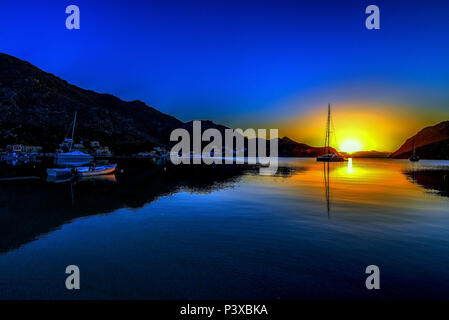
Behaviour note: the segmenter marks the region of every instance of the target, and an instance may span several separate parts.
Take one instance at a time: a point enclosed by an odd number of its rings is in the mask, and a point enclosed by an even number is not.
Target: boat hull
[[[72,169],[68,168],[64,168],[60,169],[56,168],[49,169],[51,168],[47,169],[47,175],[53,177],[62,177],[71,176],[73,173]]]
[[[69,182],[73,181],[74,177],[75,176],[71,175],[69,176],[62,176],[64,177],[56,176],[48,176],[46,180],[47,182],[56,183],[62,183]]]
[[[79,151],[72,151],[74,152],[61,153],[57,154],[55,160],[56,160],[56,164],[61,165],[74,166],[78,166],[82,165],[87,164],[93,161],[94,157],[90,155]]]
[[[343,162],[346,161],[342,158],[343,159],[325,159],[317,158],[316,161],[319,162]]]
[[[345,160],[344,158],[338,155],[334,155],[328,155],[318,156],[316,159],[317,162],[344,162]]]
[[[104,166],[92,168],[88,167],[83,167],[77,168],[77,176],[84,177],[90,176],[105,175],[109,174],[114,173],[116,169],[116,165],[112,165]]]

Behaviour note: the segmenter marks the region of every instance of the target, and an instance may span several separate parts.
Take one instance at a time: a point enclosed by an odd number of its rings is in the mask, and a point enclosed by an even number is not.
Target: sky
[[[424,127],[449,119],[449,3],[441,1],[362,1],[242,1],[133,1],[82,1],[16,1],[0,1],[0,51],[27,61],[80,87],[115,95],[125,100],[141,100],[163,112],[183,120],[208,119],[233,127],[278,128],[281,136],[286,135],[297,141],[317,146],[323,144],[327,104],[331,102],[337,147],[351,142],[364,150],[394,151],[406,139]],[[368,30],[365,26],[365,7],[375,3],[380,9],[380,30]],[[65,29],[65,8],[72,3],[80,8],[80,30]]]

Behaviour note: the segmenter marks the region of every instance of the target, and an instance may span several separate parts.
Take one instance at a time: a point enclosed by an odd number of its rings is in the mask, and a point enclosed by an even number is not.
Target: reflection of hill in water
[[[276,171],[271,174],[267,174],[267,176],[272,177],[290,178],[296,174],[300,173],[304,173],[311,168],[304,166],[293,167],[295,166],[286,166],[282,164],[279,164],[279,166],[276,170]],[[249,174],[257,176],[260,176],[261,174],[259,170],[250,170],[252,171],[248,172]]]
[[[300,172],[304,172],[308,170],[308,168],[304,167],[294,167],[280,166],[277,170],[276,174],[274,175],[277,177],[289,178],[293,176],[295,174]]]
[[[429,170],[409,171],[405,171],[404,173],[410,181],[414,183],[419,185],[425,189],[431,191],[436,191],[436,193],[442,196],[449,197],[449,170]]]
[[[5,182],[0,183],[0,252],[5,252],[18,247],[34,239],[38,236],[49,232],[78,217],[109,213],[121,208],[138,208],[163,196],[173,194],[180,191],[187,191],[195,193],[209,193],[216,190],[231,186],[243,172],[242,168],[230,167],[196,167],[172,168],[165,172],[159,168],[139,168],[134,166],[122,167],[125,173],[117,175],[116,179],[110,176],[73,182],[56,184],[45,182],[41,180]]]

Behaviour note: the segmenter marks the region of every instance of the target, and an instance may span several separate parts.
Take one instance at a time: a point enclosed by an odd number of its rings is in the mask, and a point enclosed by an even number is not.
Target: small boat
[[[74,169],[72,168],[48,168],[47,171],[47,175],[53,177],[65,177],[72,176],[74,173]]]
[[[412,155],[409,159],[409,161],[413,162],[417,162],[421,159],[416,155],[415,138],[413,141],[413,148]]]
[[[94,159],[91,155],[84,153],[80,151],[70,151],[72,152],[60,153],[56,154],[56,158],[57,162],[62,163],[78,163],[83,164],[91,162]]]
[[[108,165],[93,167],[95,166],[89,167],[80,167],[76,168],[76,175],[79,176],[84,177],[88,176],[105,175],[115,172],[117,164],[111,164],[113,165]]]
[[[330,104],[328,104],[328,115],[326,128],[326,132],[325,145],[326,153],[323,155],[317,157],[315,161],[322,162],[341,162],[345,161],[345,158],[338,154],[336,154],[332,152],[330,152],[330,135],[331,117],[331,113]]]

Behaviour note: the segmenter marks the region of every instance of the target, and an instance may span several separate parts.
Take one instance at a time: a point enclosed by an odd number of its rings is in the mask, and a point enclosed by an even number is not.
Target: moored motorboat
[[[74,171],[73,168],[48,168],[47,170],[47,174],[48,176],[57,177],[64,177],[73,175]]]
[[[59,164],[64,164],[81,165],[89,163],[94,159],[91,155],[84,153],[80,151],[70,151],[72,152],[60,153],[56,154],[56,162]]]
[[[80,167],[76,168],[76,175],[79,176],[85,177],[86,176],[105,175],[110,174],[115,172],[117,164],[113,164],[111,165],[96,166],[86,167]]]

